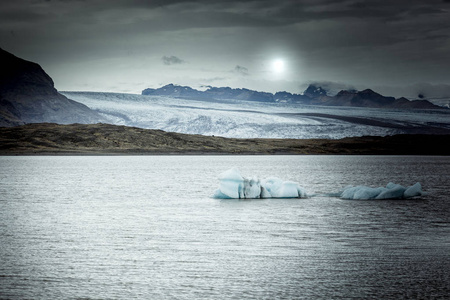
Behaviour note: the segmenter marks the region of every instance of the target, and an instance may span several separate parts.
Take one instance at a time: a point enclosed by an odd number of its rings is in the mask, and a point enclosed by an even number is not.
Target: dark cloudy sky
[[[273,92],[279,90],[301,92],[308,82],[328,82],[329,86],[340,85],[361,89],[368,87],[383,89],[388,93],[410,88],[449,91],[450,77],[450,1],[442,0],[417,1],[413,0],[369,1],[350,0],[346,1],[322,0],[266,0],[244,1],[208,0],[190,1],[97,0],[89,1],[48,0],[16,0],[0,2],[0,47],[20,57],[39,63],[54,80],[57,90],[109,91],[139,93],[142,89],[172,83],[197,87],[204,85],[242,87]],[[279,70],[273,65],[277,59],[283,63]]]

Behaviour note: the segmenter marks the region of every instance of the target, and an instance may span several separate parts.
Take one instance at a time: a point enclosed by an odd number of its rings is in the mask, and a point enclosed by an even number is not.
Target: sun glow
[[[283,72],[285,68],[285,66],[284,61],[280,59],[277,59],[273,61],[272,66],[274,72],[279,73]]]

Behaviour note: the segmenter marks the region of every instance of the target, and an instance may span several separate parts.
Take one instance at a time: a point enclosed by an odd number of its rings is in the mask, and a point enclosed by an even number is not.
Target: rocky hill
[[[21,59],[1,49],[0,50],[0,126],[14,126],[28,123],[53,122],[62,124],[77,123],[96,123],[103,120],[99,114],[82,104],[69,99],[62,95],[55,89],[53,81],[38,64]]]
[[[337,140],[321,139],[234,139],[218,137],[165,132],[160,130],[143,129],[139,128],[104,124],[97,124],[87,125],[81,124],[61,125],[45,123],[28,125],[6,128],[0,128],[0,155],[66,154],[131,154],[135,155],[142,154],[369,154],[436,155],[450,155],[450,135],[398,135],[383,137],[376,137],[372,136],[347,138]]]
[[[287,92],[278,92],[274,94],[246,89],[235,89],[228,87],[210,87],[204,91],[199,91],[187,86],[178,86],[173,84],[169,84],[157,89],[153,89],[149,88],[142,91],[142,95],[150,95],[165,96],[177,98],[203,100],[207,99],[224,100],[242,100],[264,102],[281,102],[311,105],[341,106],[378,108],[413,109],[442,109],[443,107],[437,106],[426,100],[417,100],[411,101],[403,97],[398,99],[381,95],[370,89],[359,91],[349,91],[343,90],[334,96],[327,95],[327,91],[319,86],[311,85],[301,94],[294,94]]]
[[[412,109],[435,109],[439,107],[426,100],[417,100],[411,101],[405,98],[400,98],[396,99],[393,97],[387,97],[377,93],[370,89],[368,89],[361,91],[341,91],[334,97],[330,97],[330,105],[343,106],[369,107],[380,108],[396,108],[403,109],[401,108]]]
[[[176,98],[191,99],[208,99],[227,100],[231,99],[236,100],[261,101],[264,102],[273,101],[273,94],[246,89],[233,89],[229,87],[210,87],[205,91],[199,91],[187,86],[180,86],[172,84],[169,84],[157,89],[148,88],[142,91],[142,95],[148,95],[167,96]]]

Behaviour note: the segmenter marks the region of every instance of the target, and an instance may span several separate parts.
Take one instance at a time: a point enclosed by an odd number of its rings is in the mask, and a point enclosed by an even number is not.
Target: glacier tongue
[[[63,92],[64,96],[84,104],[100,113],[111,124],[131,126],[149,129],[160,129],[165,131],[192,134],[211,135],[236,138],[292,138],[296,139],[319,138],[334,139],[348,137],[369,135],[374,136],[383,136],[404,133],[423,133],[423,130],[436,130],[436,126],[449,129],[450,125],[447,110],[436,111],[385,109],[373,109],[353,107],[337,107],[315,106],[292,103],[272,103],[238,100],[222,100],[204,99],[190,100],[158,96],[148,96],[128,94],[85,92]]]
[[[211,135],[236,138],[329,138],[333,139],[352,136],[373,135],[385,136],[402,132],[396,128],[371,126],[366,124],[358,124],[346,121],[341,118],[326,118],[318,116],[306,115],[304,113],[321,114],[356,115],[363,118],[383,118],[387,112],[374,116],[375,112],[358,109],[335,108],[304,106],[305,105],[259,103],[248,101],[206,101],[178,99],[159,96],[148,96],[125,94],[82,92],[65,92],[67,97],[84,104],[100,113],[110,124],[133,126],[150,129],[160,129],[165,131],[192,134]],[[395,116],[398,117],[398,111]]]

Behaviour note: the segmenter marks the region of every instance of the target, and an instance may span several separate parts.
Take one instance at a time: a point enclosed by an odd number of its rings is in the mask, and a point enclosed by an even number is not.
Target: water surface
[[[232,299],[391,298],[444,298],[450,294],[450,189],[449,185],[450,157],[348,156],[69,156],[59,157],[34,157],[0,157],[0,298],[69,299],[119,299],[138,298],[171,299],[215,298]],[[217,175],[232,167],[238,167],[244,176],[256,175],[262,178],[273,176],[298,182],[311,193],[321,194],[335,192],[348,185],[384,186],[390,181],[408,186],[420,181],[428,196],[411,200],[354,201],[322,196],[304,199],[226,200],[211,199],[211,195],[218,184]]]

